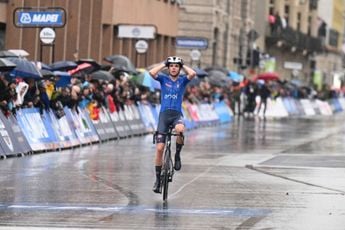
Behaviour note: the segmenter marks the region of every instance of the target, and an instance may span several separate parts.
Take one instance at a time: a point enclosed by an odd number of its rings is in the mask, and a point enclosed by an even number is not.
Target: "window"
[[[297,27],[296,25],[297,31],[299,31],[301,30],[301,14],[302,13],[298,12],[297,17]]]

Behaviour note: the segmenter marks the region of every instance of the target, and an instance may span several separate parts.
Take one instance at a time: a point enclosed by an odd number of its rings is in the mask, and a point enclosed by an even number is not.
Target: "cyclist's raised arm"
[[[166,67],[166,64],[165,63],[162,63],[158,64],[150,70],[149,69],[149,73],[151,76],[152,77],[155,79],[157,78],[157,74],[164,68]]]
[[[196,75],[196,73],[192,68],[185,65],[183,65],[183,68],[186,73],[189,80],[192,80]]]

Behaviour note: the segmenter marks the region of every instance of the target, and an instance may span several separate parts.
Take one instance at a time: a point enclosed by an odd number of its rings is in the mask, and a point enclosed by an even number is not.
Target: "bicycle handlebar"
[[[184,140],[184,136],[183,133],[178,133],[172,132],[172,129],[170,129],[169,132],[165,133],[159,133],[157,130],[153,135],[153,144],[157,143],[156,142],[156,136],[159,134],[166,135],[175,136],[179,136],[183,138]]]

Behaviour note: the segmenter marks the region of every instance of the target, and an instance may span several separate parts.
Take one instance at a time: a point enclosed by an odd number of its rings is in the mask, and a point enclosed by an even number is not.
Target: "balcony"
[[[271,32],[270,28],[268,27],[266,35],[266,44],[268,47],[272,46],[276,46],[292,50],[293,51],[300,51],[305,54],[310,53],[315,53],[323,52],[324,48],[323,43],[321,38],[312,37],[301,32],[295,30],[288,26],[288,27],[275,30],[275,31]]]

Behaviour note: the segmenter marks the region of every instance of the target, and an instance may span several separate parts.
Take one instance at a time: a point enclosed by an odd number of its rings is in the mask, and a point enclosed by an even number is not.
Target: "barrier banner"
[[[28,153],[32,151],[32,150],[27,140],[19,126],[17,121],[15,117],[12,115],[10,115],[7,119],[3,116],[4,117],[0,119],[3,119],[5,126],[6,127],[11,127],[6,129],[8,130],[12,140],[14,140],[13,143],[14,141],[15,148],[19,148],[18,152],[19,151],[22,153]],[[1,113],[0,117],[2,115]]]
[[[294,99],[295,104],[297,109],[299,112],[298,116],[299,115],[302,115],[300,116],[306,115],[302,104],[301,104],[300,100]]]
[[[187,106],[188,112],[193,120],[194,121],[198,123],[198,125],[200,121],[200,117],[197,106],[192,104],[188,104]]]
[[[79,140],[81,144],[90,144],[90,143],[99,141],[99,136],[98,136],[94,127],[88,115],[88,112],[84,111],[79,108],[79,114],[75,111],[73,111],[65,107],[64,110],[66,115],[69,122],[70,128],[71,126],[75,134]]]
[[[340,104],[343,111],[345,110],[345,98],[344,97],[340,97],[339,99],[338,97],[338,100]]]
[[[300,99],[300,101],[303,107],[305,114],[305,115],[309,116],[314,115],[316,114],[311,103],[309,99]]]
[[[119,135],[116,129],[115,125],[112,121],[110,115],[108,111],[105,107],[102,106],[100,112],[100,120],[103,126],[103,128],[106,134],[108,140],[109,139],[115,139],[119,138]]]
[[[215,111],[217,114],[219,118],[220,123],[227,123],[232,121],[233,114],[231,110],[226,104],[224,101],[222,101],[220,102],[214,103],[214,107]]]
[[[76,146],[80,144],[79,140],[75,133],[69,125],[69,123],[66,116],[62,116],[62,117],[58,119],[52,111],[48,111],[50,112],[46,113],[48,119],[52,126],[55,131],[56,134],[59,141],[59,147],[62,148],[67,148]]]
[[[153,116],[154,120],[154,124],[155,130],[158,125],[159,115],[161,106],[160,104],[156,105],[154,104],[150,104],[151,112]]]
[[[138,108],[141,116],[142,120],[147,132],[154,132],[156,128],[157,124],[157,122],[155,118],[152,110],[151,109],[151,105],[147,104],[139,104]]]
[[[286,117],[289,115],[286,109],[282,100],[283,99],[279,97],[274,100],[271,100],[269,97],[267,100],[267,104],[266,117],[273,117],[271,118],[277,117],[275,118],[282,117]]]
[[[330,104],[334,113],[339,112],[343,111],[342,110],[341,104],[339,102],[337,98],[333,98],[329,100],[329,104]]]
[[[8,126],[8,122],[5,122],[6,119],[1,111],[0,112],[1,116],[0,117],[0,142],[1,150],[2,155],[6,155],[6,156],[10,155],[14,155],[23,152],[20,150],[18,150],[18,144],[14,143],[14,141],[13,136],[9,134],[10,127]],[[7,125],[4,124],[7,123]]]
[[[124,110],[126,118],[134,135],[141,135],[145,133],[146,133],[145,125],[144,125],[142,120],[140,116],[139,110],[138,110],[137,106],[133,105],[125,105],[125,110]]]
[[[298,115],[299,113],[299,112],[293,98],[289,97],[284,97],[283,99],[283,103],[286,109],[290,116],[291,115]]]
[[[2,148],[0,143],[0,157],[5,157],[6,155],[4,150]],[[0,137],[0,139],[1,139],[1,138]]]
[[[310,100],[312,106],[314,111],[315,111],[315,115],[320,115],[321,113],[319,106],[316,102],[316,100]]]
[[[49,122],[49,120],[45,118],[46,114],[45,113],[41,115],[38,108],[24,108],[26,109],[21,109],[17,111],[16,117],[19,125],[25,136],[32,150],[35,151],[50,150],[59,148],[58,139],[53,128]]]
[[[211,105],[207,103],[201,103],[203,104],[199,104],[198,107],[199,113],[201,117],[201,121],[202,119],[206,124],[210,125],[214,124],[218,124],[219,122],[219,118],[212,105]]]
[[[194,122],[189,113],[188,110],[189,103],[187,102],[183,102],[182,105],[182,114],[183,112],[185,126],[187,130],[193,129],[197,127],[197,126],[196,122]]]
[[[333,113],[333,111],[331,107],[328,103],[329,102],[322,101],[318,99],[316,100],[315,100],[317,105],[319,106],[320,111],[321,115],[332,115]]]
[[[111,119],[120,138],[123,138],[131,136],[131,131],[129,126],[126,120],[125,119],[124,114],[122,110],[121,110],[118,112],[109,113]]]
[[[118,134],[117,129],[116,131],[115,126],[112,121],[106,109],[103,106],[99,108],[99,110],[98,119],[91,119],[92,123],[96,130],[101,141],[102,140],[103,141],[111,139],[115,139],[119,137]]]

